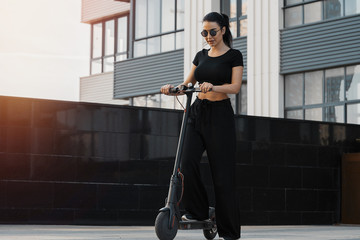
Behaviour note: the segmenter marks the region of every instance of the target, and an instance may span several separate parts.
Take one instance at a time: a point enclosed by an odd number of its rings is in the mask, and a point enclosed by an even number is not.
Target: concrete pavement
[[[47,225],[0,225],[0,239],[4,240],[78,240],[144,240],[157,239],[154,231],[154,227],[136,227],[114,226],[83,226]],[[257,240],[356,240],[360,240],[360,225],[355,226],[344,225],[340,226],[242,226],[242,239]],[[179,230],[175,240],[197,240],[204,239],[202,231],[196,230],[187,231]],[[215,240],[220,238],[216,237]]]

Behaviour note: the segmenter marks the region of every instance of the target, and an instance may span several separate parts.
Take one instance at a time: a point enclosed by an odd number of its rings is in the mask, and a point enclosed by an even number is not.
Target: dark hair
[[[230,31],[229,17],[225,14],[216,12],[211,12],[204,16],[203,21],[204,22],[206,21],[211,22],[215,22],[219,25],[221,29],[224,27],[226,28],[225,33],[223,36],[223,40],[226,45],[231,48],[232,48],[233,37]]]

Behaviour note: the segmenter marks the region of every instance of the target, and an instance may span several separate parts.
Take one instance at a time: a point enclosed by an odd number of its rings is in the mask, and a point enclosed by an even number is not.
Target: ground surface
[[[112,226],[79,226],[49,225],[0,225],[0,239],[4,240],[68,240],[144,240],[157,239],[156,235],[154,231],[154,227],[134,227]],[[257,240],[353,240],[355,239],[360,240],[360,226],[242,226],[242,239]],[[201,230],[193,230],[189,231],[179,230],[175,240],[199,240],[204,238]],[[215,240],[220,239],[216,236]]]

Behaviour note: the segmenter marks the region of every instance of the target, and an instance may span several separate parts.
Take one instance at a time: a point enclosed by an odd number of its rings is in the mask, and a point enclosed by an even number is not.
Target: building
[[[202,27],[201,18],[210,11],[220,11],[228,14],[231,20],[231,28],[234,38],[234,47],[242,52],[245,60],[245,68],[241,93],[232,99],[236,113],[260,116],[280,117],[343,123],[360,123],[360,95],[359,91],[360,71],[360,35],[358,31],[360,22],[360,0],[321,0],[317,1],[299,0],[256,1],[238,0],[221,0],[201,1],[179,0],[137,0],[132,1],[98,0],[83,0],[82,11],[82,22],[91,24],[91,71],[89,76],[81,79],[80,94],[80,101],[84,101],[164,108],[181,108],[175,99],[159,95],[159,86],[168,83],[179,84],[190,69],[192,59],[197,51],[207,46],[200,34]]]

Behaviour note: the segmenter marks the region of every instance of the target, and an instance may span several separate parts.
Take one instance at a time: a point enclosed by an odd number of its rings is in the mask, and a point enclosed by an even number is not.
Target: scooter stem
[[[183,118],[182,122],[178,144],[175,161],[173,172],[173,175],[177,175],[178,169],[179,169],[182,158],[182,153],[184,140],[186,131],[188,118],[189,113],[188,109],[189,110],[191,103],[193,92],[185,92],[185,93],[187,97],[186,107],[184,110]]]
[[[182,186],[182,182],[181,178],[178,173],[180,165],[182,158],[183,145],[186,132],[189,110],[191,103],[193,92],[185,92],[187,98],[186,107],[184,110],[183,118],[180,133],[176,155],[173,173],[171,177],[168,195],[166,205],[164,208],[160,209],[160,211],[169,211],[169,227],[171,230],[173,226],[174,218],[176,217],[180,218],[180,214],[178,205],[179,203],[177,197],[177,186]]]

